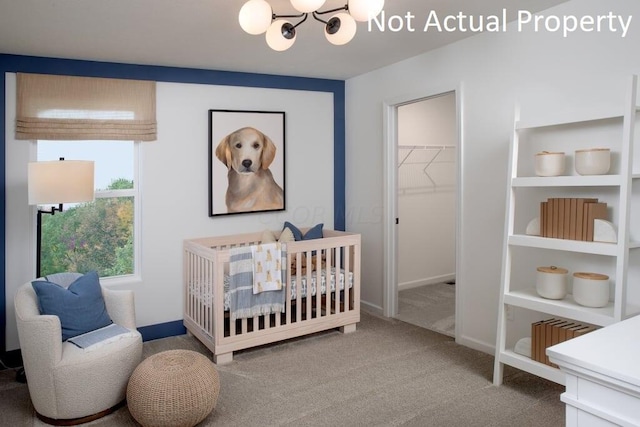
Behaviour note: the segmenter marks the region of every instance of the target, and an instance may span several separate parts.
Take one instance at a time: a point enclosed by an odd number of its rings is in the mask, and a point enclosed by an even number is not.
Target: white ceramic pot
[[[553,266],[548,267],[537,267],[536,286],[536,291],[541,297],[549,299],[563,299],[567,293],[567,276],[568,270],[564,268]]]
[[[538,176],[559,176],[564,174],[565,168],[565,156],[564,152],[553,152],[543,151],[535,155],[535,174]]]
[[[573,274],[573,298],[578,304],[589,307],[603,307],[607,305],[609,301],[609,276],[597,273],[577,272]]]
[[[599,175],[608,174],[610,167],[610,149],[606,148],[595,148],[593,149],[575,150],[575,160],[574,158],[576,172],[581,175]]]

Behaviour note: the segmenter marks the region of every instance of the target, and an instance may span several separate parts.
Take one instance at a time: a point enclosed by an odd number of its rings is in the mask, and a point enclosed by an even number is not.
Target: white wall
[[[445,149],[398,149],[398,215],[400,219],[398,227],[398,290],[450,280],[455,277],[455,197],[457,128],[456,130],[456,93],[451,93],[426,99],[400,106],[397,110],[398,130],[398,145],[414,147],[437,146],[454,147]]]
[[[610,107],[622,109],[629,75],[640,72],[640,3],[636,0],[574,0],[543,12],[547,15],[606,15],[611,12],[633,18],[631,28],[625,39],[619,32],[574,32],[564,39],[561,32],[535,31],[526,26],[521,33],[512,23],[506,33],[488,33],[475,36],[446,47],[349,80],[346,86],[347,101],[346,184],[347,209],[381,213],[383,209],[383,102],[401,97],[461,87],[463,108],[461,245],[457,281],[459,296],[459,342],[489,352],[494,352],[503,239],[508,151],[515,101],[522,103],[522,115],[542,115],[554,110],[589,110]],[[347,218],[347,229],[362,233],[363,249],[362,299],[373,306],[382,307],[384,267],[382,214],[373,221],[357,221],[358,217]],[[429,34],[415,34],[416,37],[429,37]]]
[[[141,157],[142,213],[142,281],[119,284],[119,288],[135,290],[137,326],[153,325],[182,319],[182,242],[188,238],[281,229],[285,219],[299,226],[310,226],[323,221],[326,228],[332,228],[334,215],[333,196],[333,97],[331,93],[191,84],[157,83],[157,100],[158,141],[142,143]],[[208,109],[286,111],[286,211],[280,212],[208,217]],[[29,160],[34,143],[14,140],[15,104],[15,75],[8,73],[6,87],[6,182],[7,194],[6,231],[7,350],[19,348],[13,308],[13,296],[17,287],[33,278],[35,249],[35,234],[32,229],[36,211],[27,204],[26,164]]]

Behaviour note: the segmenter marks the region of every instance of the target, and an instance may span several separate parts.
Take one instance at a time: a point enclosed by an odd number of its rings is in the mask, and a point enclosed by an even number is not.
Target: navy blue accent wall
[[[342,80],[317,79],[297,77],[170,67],[111,63],[0,54],[0,174],[3,184],[0,190],[0,221],[5,225],[6,197],[5,164],[5,128],[5,72],[18,72],[145,80],[153,80],[159,82],[189,83],[298,90],[303,90],[332,93],[334,104],[334,229],[345,230],[345,86]],[[4,352],[6,348],[5,240],[6,235],[4,225],[0,229],[0,320],[0,351]],[[164,328],[158,325],[162,332],[154,328],[147,335],[156,337],[175,335],[176,327]],[[165,325],[173,325],[172,321]]]

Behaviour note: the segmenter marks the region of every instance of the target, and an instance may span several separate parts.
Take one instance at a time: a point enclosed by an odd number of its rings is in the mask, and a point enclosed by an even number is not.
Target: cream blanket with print
[[[253,261],[253,294],[269,291],[278,291],[282,290],[282,266],[281,243],[275,242],[273,243],[264,243],[251,246]]]

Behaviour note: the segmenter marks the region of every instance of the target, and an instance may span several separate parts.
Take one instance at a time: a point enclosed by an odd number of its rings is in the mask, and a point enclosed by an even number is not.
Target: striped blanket
[[[244,318],[249,318],[259,315],[267,315],[273,313],[281,313],[285,312],[285,290],[283,285],[281,290],[259,292],[254,294],[254,261],[252,253],[256,249],[251,246],[244,246],[230,249],[229,276],[230,315],[232,321]],[[281,253],[284,257],[281,262],[281,266],[286,266],[286,248],[283,244]],[[282,277],[287,273],[283,268]]]

